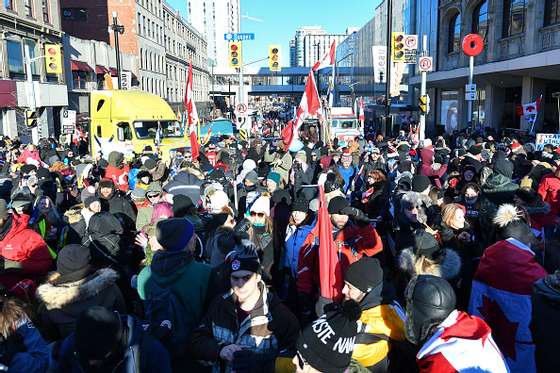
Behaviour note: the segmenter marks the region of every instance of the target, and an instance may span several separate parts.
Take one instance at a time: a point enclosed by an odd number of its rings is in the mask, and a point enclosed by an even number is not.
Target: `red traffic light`
[[[235,52],[236,50],[237,52],[238,46],[236,44],[232,44],[230,48],[231,48],[231,50]]]
[[[48,48],[48,53],[51,55],[56,55],[57,53],[57,51],[53,48]]]

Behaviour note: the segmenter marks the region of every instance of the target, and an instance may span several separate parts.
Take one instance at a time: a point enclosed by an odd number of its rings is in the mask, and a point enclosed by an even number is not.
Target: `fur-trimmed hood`
[[[443,262],[431,265],[422,270],[418,264],[418,258],[410,248],[408,248],[401,251],[398,257],[398,265],[401,271],[405,272],[412,276],[423,274],[429,274],[449,280],[456,278],[460,272],[462,263],[459,255],[453,249],[445,249],[445,255]]]
[[[97,295],[110,286],[114,284],[118,278],[117,272],[109,268],[104,268],[97,271],[93,274],[84,279],[73,282],[55,285],[51,282],[59,275],[56,271],[50,274],[48,282],[38,287],[36,294],[38,299],[43,302],[48,310],[59,308],[91,298]]]

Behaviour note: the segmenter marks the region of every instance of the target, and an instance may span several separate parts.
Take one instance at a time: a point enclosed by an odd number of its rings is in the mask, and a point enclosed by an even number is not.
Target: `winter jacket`
[[[292,225],[287,226],[284,247],[284,254],[283,267],[289,269],[290,272],[293,278],[297,277],[298,266],[299,252],[305,240],[315,225],[317,221],[311,222],[313,223],[298,226]]]
[[[138,275],[137,288],[140,299],[145,300],[151,296],[147,290],[151,288],[149,282],[154,281],[159,287],[166,288],[170,288],[183,305],[193,316],[196,324],[201,320],[206,302],[211,269],[208,265],[194,261],[188,252],[184,251],[176,252],[170,252],[163,250],[155,252],[150,266],[144,268]]]
[[[337,250],[338,256],[341,266],[342,274],[353,263],[365,256],[373,256],[381,252],[383,248],[381,239],[372,225],[360,226],[356,225],[349,221],[342,230],[333,230],[334,244]],[[318,286],[319,282],[319,268],[318,257],[319,241],[312,231],[306,239],[304,245],[299,251],[298,268],[298,276],[296,280],[296,285],[298,292],[310,295],[314,293]],[[339,292],[340,294],[344,283],[336,284],[340,287]]]
[[[560,293],[559,280],[560,274],[557,273],[546,277],[537,281],[533,286],[532,301],[532,318],[530,327],[536,348],[535,356],[537,371],[541,373],[551,373],[560,372],[560,357],[557,352],[556,343],[560,330]]]
[[[20,373],[41,373],[46,372],[49,365],[49,348],[39,332],[29,319],[23,319],[18,322],[15,332],[21,340],[25,351],[16,352],[7,366],[0,364],[1,371],[6,371]],[[5,343],[3,340],[0,344]]]
[[[430,339],[424,343],[417,355],[417,360],[420,372],[425,373],[441,372],[452,373],[488,372],[497,373],[507,373],[509,370],[499,349],[493,339],[489,326],[480,318],[471,316],[466,313],[455,310],[438,326]]]
[[[444,164],[434,164],[433,160],[434,154],[433,149],[422,149],[421,153],[422,163],[420,171],[420,174],[430,178],[430,179],[435,186],[441,189],[442,187],[442,182],[441,178],[446,174],[448,165]]]
[[[343,190],[346,194],[351,188],[353,179],[357,175],[358,171],[356,167],[352,165],[348,168],[344,168],[341,164],[340,166],[339,164],[338,171],[344,180],[344,185]]]
[[[485,197],[497,206],[506,203],[511,203],[513,199],[515,192],[519,187],[518,185],[512,182],[512,180],[498,173],[494,172],[487,178],[485,184],[481,187]]]
[[[123,192],[125,192],[129,190],[128,178],[129,166],[123,166],[122,163],[124,158],[122,153],[116,152],[114,151],[109,154],[108,159],[109,164],[106,169],[104,177],[113,181],[114,185]]]
[[[217,297],[210,306],[201,324],[194,332],[192,336],[190,350],[194,358],[213,363],[213,372],[231,372],[231,366],[219,358],[220,349],[226,345],[233,344],[241,345],[260,356],[258,372],[269,372],[274,371],[274,360],[278,354],[287,351],[294,352],[296,343],[299,333],[299,323],[295,317],[280,301],[278,297],[268,291],[263,282],[258,284],[261,295],[250,315],[239,324],[237,313],[237,300],[232,291]]]
[[[179,194],[187,196],[192,200],[195,205],[201,198],[201,192],[200,187],[204,181],[201,180],[193,174],[186,171],[181,171],[176,174],[172,180],[165,185],[163,189],[168,193],[175,195],[179,195]]]
[[[24,214],[20,215],[14,214],[10,214],[7,223],[11,226],[4,226],[8,231],[3,233],[0,228],[0,255],[4,260],[8,260],[19,263],[22,268],[12,272],[7,270],[0,275],[0,284],[9,289],[22,279],[29,278],[36,281],[41,277],[47,274],[52,265],[52,258],[50,253],[46,244],[39,234],[28,227],[29,216]]]
[[[560,212],[560,179],[556,177],[552,174],[548,174],[542,178],[537,190],[543,201],[550,205],[550,212],[549,216],[552,218],[558,216]]]
[[[112,371],[110,367],[107,367],[107,372],[116,373],[172,373],[169,355],[167,351],[162,344],[145,331],[141,322],[133,316],[121,316],[121,322],[124,329],[123,338],[120,342],[120,348],[123,352],[122,359]],[[63,373],[85,373],[86,371],[81,367],[74,345],[75,335],[71,334],[53,348],[52,371]]]
[[[66,337],[74,331],[77,318],[84,310],[94,305],[100,305],[108,309],[117,311],[121,313],[126,313],[126,306],[122,295],[116,283],[118,275],[113,269],[103,268],[83,279],[77,281],[65,283],[57,283],[56,272],[49,282],[37,287],[37,298],[42,304],[40,308],[40,314],[44,333],[47,331],[50,335],[45,334],[48,339],[55,340]]]
[[[137,213],[134,206],[132,202],[123,192],[119,191],[115,191],[111,197],[107,200],[108,204],[108,211],[119,219],[125,230],[131,231],[135,230],[136,223]]]

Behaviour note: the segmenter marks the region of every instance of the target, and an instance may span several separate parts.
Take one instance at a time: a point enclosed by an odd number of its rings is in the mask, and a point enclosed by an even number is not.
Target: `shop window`
[[[446,133],[450,134],[454,132],[453,131],[458,129],[458,99],[459,95],[458,91],[441,91],[441,98],[440,123],[444,126]]]
[[[14,0],[4,0],[4,8],[7,10],[14,10]]]
[[[556,24],[560,23],[560,0],[546,0],[545,10],[544,15],[545,13],[545,26]]]
[[[86,89],[87,75],[87,73],[83,71],[73,71],[72,74],[73,81],[73,85],[74,89]]]
[[[474,9],[473,13],[473,17],[472,32],[478,34],[486,41],[488,29],[488,5],[486,0],[484,0]]]
[[[461,24],[461,17],[460,12],[451,17],[449,24],[448,37],[448,53],[458,52],[460,49]]]
[[[504,8],[503,37],[512,36],[524,32],[525,27],[526,0],[504,0]]]
[[[11,78],[16,77],[25,78],[24,73],[24,69],[22,49],[21,42],[14,40],[7,40],[6,42],[8,58],[8,65]]]

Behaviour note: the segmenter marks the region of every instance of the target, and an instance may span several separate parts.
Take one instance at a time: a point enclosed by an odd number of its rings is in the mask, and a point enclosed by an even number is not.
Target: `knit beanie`
[[[412,180],[412,190],[415,192],[421,193],[422,192],[429,188],[431,184],[430,180],[427,176],[421,175],[415,175]]]
[[[508,160],[504,158],[499,158],[493,162],[493,171],[504,176],[510,179],[511,179],[513,175],[514,167],[512,163]]]
[[[190,214],[189,213],[189,212],[194,205],[190,197],[183,195],[174,195],[173,198],[173,216],[176,217],[183,217]]]
[[[134,189],[131,194],[131,199],[135,202],[140,202],[145,200],[146,196],[146,191],[143,189],[138,187]]]
[[[280,184],[281,176],[279,173],[275,172],[270,172],[267,176],[267,180],[270,180],[274,182],[278,185]]]
[[[82,203],[85,203],[86,199],[89,197],[95,196],[96,195],[96,191],[94,187],[92,186],[88,186],[81,191],[80,198]]]
[[[244,178],[244,180],[247,180],[254,184],[257,184],[258,182],[258,173],[253,170],[249,172],[248,172]]]
[[[238,271],[247,271],[257,273],[261,273],[261,267],[259,258],[256,247],[254,245],[249,239],[243,239],[235,246],[234,250],[227,255],[225,261],[231,273]]]
[[[414,246],[413,250],[417,257],[423,256],[431,259],[435,259],[441,255],[441,249],[439,243],[433,235],[423,230],[419,230],[415,232],[414,239]]]
[[[111,351],[122,336],[122,328],[119,314],[101,306],[92,306],[86,308],[77,319],[75,331],[74,342],[76,352],[82,359],[89,360],[101,360],[105,359],[107,354]]]
[[[369,293],[374,288],[383,282],[383,270],[378,259],[364,256],[359,260],[349,266],[344,275],[344,280],[364,293]]]
[[[302,198],[298,198],[292,202],[291,209],[292,212],[297,211],[303,212],[307,213],[309,209],[309,205],[308,201]]]
[[[229,202],[229,199],[226,193],[222,190],[215,190],[213,193],[208,195],[209,202],[206,207],[208,208],[209,212],[214,214],[220,213],[224,207],[228,206]]]
[[[328,210],[329,214],[340,214],[343,209],[350,206],[349,202],[348,201],[345,197],[339,196],[335,196],[337,197],[332,198],[329,203],[328,206]]]
[[[297,152],[295,156],[295,160],[298,160],[304,163],[307,163],[307,153],[303,150],[301,150]]]
[[[296,346],[298,352],[309,365],[320,372],[329,373],[341,373],[345,371],[350,363],[358,327],[357,321],[360,317],[361,313],[360,306],[354,301],[350,300],[344,302],[341,307],[328,311],[303,330],[298,339]]]
[[[266,216],[270,216],[270,198],[268,197],[262,196],[258,198],[257,198],[250,208],[250,212],[260,213],[264,213]]]
[[[472,145],[471,145],[468,150],[468,154],[469,153],[473,155],[478,155],[480,154],[482,150],[480,146]]]
[[[156,226],[156,239],[166,251],[180,251],[184,250],[194,234],[194,227],[186,218],[170,218],[168,219],[159,221]]]
[[[61,276],[54,281],[57,283],[65,283],[77,281],[83,279],[91,272],[91,268],[90,264],[91,258],[90,250],[86,247],[76,244],[72,244],[66,246],[59,251],[56,265],[57,271]]]

